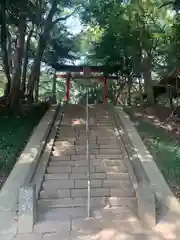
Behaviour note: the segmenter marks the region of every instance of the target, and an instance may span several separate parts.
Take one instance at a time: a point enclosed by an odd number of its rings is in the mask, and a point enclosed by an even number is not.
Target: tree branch
[[[169,1],[165,3],[163,3],[160,7],[160,8],[170,5],[174,5],[176,3],[173,1]]]
[[[79,7],[75,8],[72,13],[65,16],[66,17],[62,17],[55,19],[52,23],[52,25],[54,25],[60,21],[65,21],[66,20],[74,14],[80,7],[79,5]]]

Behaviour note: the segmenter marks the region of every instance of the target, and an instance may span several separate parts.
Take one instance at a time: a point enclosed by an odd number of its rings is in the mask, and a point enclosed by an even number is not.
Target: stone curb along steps
[[[0,240],[3,236],[7,235],[7,239],[12,239],[17,233],[17,218],[16,213],[18,208],[17,203],[18,199],[18,195],[20,187],[31,180],[38,163],[39,159],[44,148],[45,147],[48,136],[61,105],[52,105],[46,113],[38,125],[34,130],[29,140],[20,156],[8,178],[6,182],[0,192]]]
[[[46,170],[52,150],[56,134],[59,128],[62,119],[64,106],[56,113],[55,119],[46,142],[46,145],[42,154],[39,160],[35,171],[34,172],[32,179],[23,186],[20,188],[19,195],[19,203],[18,224],[18,234],[28,233],[33,232],[34,225],[37,220],[36,218],[37,206],[37,200],[39,196],[39,193],[41,189],[42,182],[43,182]]]
[[[123,110],[121,106],[114,108],[119,117],[120,124],[121,124],[124,132],[122,135],[126,136],[125,143],[128,147],[131,155],[131,148],[136,149],[136,158],[129,158],[133,167],[136,172],[136,175],[141,174],[139,175],[145,174],[149,181],[151,186],[151,188],[155,195],[156,203],[158,203],[158,207],[156,215],[159,221],[155,227],[156,231],[159,231],[164,237],[164,239],[169,239],[166,232],[168,227],[173,225],[172,233],[168,233],[174,236],[174,239],[179,239],[180,233],[180,204],[176,197],[173,194],[167,183],[156,164],[153,158],[143,142],[134,126],[129,117]],[[140,172],[139,173],[139,169],[144,170]],[[138,158],[138,165],[137,162],[137,156]]]
[[[130,140],[125,128],[121,121],[121,117],[122,117],[114,107],[109,104],[108,108],[112,115],[116,124],[118,131],[119,138],[124,143],[121,145],[125,147],[123,148],[124,158],[126,155],[126,161],[127,165],[136,194],[137,200],[138,214],[142,222],[148,227],[152,227],[156,226],[156,214],[155,197],[155,193],[150,181],[146,173],[143,168],[139,159],[139,157],[135,148],[133,144]]]

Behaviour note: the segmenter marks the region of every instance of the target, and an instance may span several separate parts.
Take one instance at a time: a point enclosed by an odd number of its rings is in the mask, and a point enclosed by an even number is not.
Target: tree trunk
[[[123,89],[126,83],[127,82],[123,82],[119,87],[117,91],[116,90],[116,95],[114,99],[115,99],[114,102],[115,105],[117,105],[118,100]]]
[[[139,88],[140,100],[140,104],[143,104],[143,93],[142,89],[141,78],[138,78]]]
[[[145,58],[144,56],[143,63],[143,70],[144,82],[144,86],[145,92],[147,96],[147,100],[150,105],[154,105],[155,103],[154,94],[152,86],[152,77],[151,73],[152,69],[152,60],[150,56],[146,56]]]
[[[53,22],[52,21],[55,13],[56,13],[59,0],[53,0],[51,8],[45,21],[44,22],[44,31],[41,35],[38,44],[36,55],[34,62],[32,66],[30,75],[28,81],[28,87],[27,85],[28,91],[28,99],[29,103],[33,101],[33,94],[36,81],[40,80],[39,79],[41,62],[43,53],[44,53],[45,48],[50,35],[50,32],[53,26]]]
[[[8,98],[8,105],[11,107],[19,103],[20,93],[21,76],[22,62],[23,55],[24,51],[24,47],[26,28],[26,17],[22,15],[22,17],[19,21],[19,27],[18,25],[19,33],[17,43],[15,58],[15,64],[12,79],[12,83],[10,91]]]
[[[32,28],[28,35],[25,48],[25,55],[23,67],[22,74],[22,79],[21,90],[23,94],[24,95],[26,91],[26,81],[27,73],[28,59],[29,61],[28,54],[29,49],[31,38],[33,33],[34,27],[32,27]]]
[[[35,99],[34,97],[35,102],[38,102],[39,98],[39,88],[40,76],[39,79],[36,81],[35,86]]]
[[[9,31],[9,29],[7,33],[8,45],[8,55],[9,69],[10,74],[12,74],[12,68],[13,70],[12,63],[12,40],[11,35]]]
[[[39,79],[40,73],[41,62],[42,56],[44,52],[46,45],[46,43],[43,37],[44,36],[41,36],[38,45],[36,55],[36,57],[33,64],[31,68],[31,71],[29,77],[28,84],[27,89],[28,87],[28,102],[31,103],[34,101],[33,96],[33,95],[35,84]]]
[[[0,12],[1,24],[1,46],[3,62],[3,67],[7,80],[6,89],[5,87],[4,95],[7,97],[10,91],[11,85],[11,79],[9,67],[8,53],[7,46],[7,34],[6,19],[6,15],[5,6],[4,8],[1,4]]]
[[[130,75],[129,74],[127,78],[128,78],[127,84],[128,90],[128,97],[127,102],[130,107],[132,103],[131,95],[132,83],[132,79]]]
[[[56,83],[57,81],[56,76],[56,72],[53,77],[52,91],[52,103],[55,104],[57,103],[56,98]]]

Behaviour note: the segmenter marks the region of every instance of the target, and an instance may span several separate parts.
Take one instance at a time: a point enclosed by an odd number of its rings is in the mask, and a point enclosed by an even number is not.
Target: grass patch
[[[141,116],[137,116],[134,111],[133,108],[127,107],[128,108],[124,108],[124,110],[130,117],[145,144],[150,152],[153,156],[156,163],[169,185],[177,196],[177,194],[180,195],[176,192],[178,191],[179,193],[180,179],[180,146],[179,141],[169,134],[166,130],[156,126],[151,123],[147,121]]]
[[[39,122],[42,117],[45,113],[47,109],[47,105],[43,104],[33,107],[28,111],[27,112],[25,116],[19,116],[7,115],[3,113],[0,113],[0,173],[1,181],[4,181],[2,179],[7,177],[16,162],[17,158],[20,154],[21,152],[24,148],[34,128]],[[1,183],[2,186],[2,182]]]

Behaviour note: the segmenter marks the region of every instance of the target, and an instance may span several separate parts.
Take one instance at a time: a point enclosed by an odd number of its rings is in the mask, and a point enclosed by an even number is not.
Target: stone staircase
[[[37,206],[38,211],[37,216],[38,220],[34,228],[35,232],[60,234],[58,239],[81,239],[80,236],[84,237],[83,239],[143,239],[138,237],[142,235],[143,229],[137,217],[137,202],[134,189],[129,175],[119,141],[116,135],[116,126],[106,110],[102,105],[91,106],[89,110],[89,134],[90,150],[91,194],[91,219],[86,219],[87,215],[87,206],[88,162],[86,159],[86,148],[85,107],[81,105],[67,105],[63,119],[55,140],[53,149],[44,179]],[[130,236],[136,234],[137,238],[120,238],[122,234],[126,234]],[[98,234],[99,238],[92,238]]]

